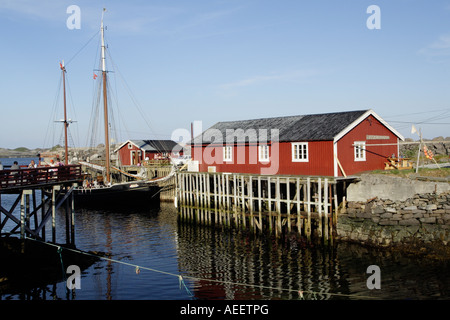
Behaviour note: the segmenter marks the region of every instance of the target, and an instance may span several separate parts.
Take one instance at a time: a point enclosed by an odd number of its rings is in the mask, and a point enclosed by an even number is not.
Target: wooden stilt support
[[[180,221],[187,220],[195,222],[201,225],[214,225],[225,228],[236,227],[262,233],[265,230],[278,236],[294,231],[310,240],[313,234],[326,241],[330,239],[335,226],[337,203],[337,191],[336,182],[330,177],[272,176],[241,174],[197,173],[186,172],[181,175],[176,181],[178,186],[176,194],[181,207],[188,206],[188,210],[180,210]]]

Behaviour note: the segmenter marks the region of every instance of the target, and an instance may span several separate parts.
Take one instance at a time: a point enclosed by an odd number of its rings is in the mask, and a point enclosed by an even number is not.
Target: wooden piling
[[[226,228],[235,227],[261,233],[265,230],[278,237],[290,232],[295,231],[309,241],[313,234],[326,241],[330,240],[334,229],[337,205],[336,189],[336,182],[333,178],[325,177],[281,176],[271,176],[239,174],[203,173],[182,172],[177,180],[178,187],[177,196],[180,208],[187,206],[189,210],[180,209],[181,221],[195,221],[202,225],[212,225]]]

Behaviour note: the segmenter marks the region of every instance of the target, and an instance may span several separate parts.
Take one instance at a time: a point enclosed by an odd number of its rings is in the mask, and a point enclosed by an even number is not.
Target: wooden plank
[[[308,240],[310,240],[311,232],[311,201],[310,203],[311,197],[311,182],[309,177],[308,176],[307,181],[306,196],[307,196],[306,200],[307,210],[307,214],[308,216],[306,226],[307,230],[306,233]]]
[[[329,206],[328,189],[329,185],[328,184],[328,180],[326,177],[324,180],[324,197],[323,201],[324,205],[324,239],[327,240],[328,240],[328,217],[329,219],[328,212]]]
[[[286,189],[287,207],[287,214],[288,216],[287,220],[287,224],[288,232],[291,232],[291,209],[290,188],[290,177],[286,178]]]
[[[258,176],[258,214],[259,222],[257,225],[261,233],[262,231],[262,210],[261,203],[262,205],[261,182],[261,176]]]
[[[253,229],[254,229],[253,215],[253,183],[252,176],[249,176],[248,189],[248,197],[249,205],[250,223],[250,228]]]
[[[301,213],[300,204],[300,193],[301,191],[300,180],[297,176],[296,181],[296,185],[297,193],[296,197],[297,211],[297,229],[300,236],[301,236],[302,232],[301,231],[301,225],[302,219],[301,221],[301,216],[300,211]]]
[[[318,189],[318,196],[316,202],[316,211],[318,207],[318,211],[319,215],[318,226],[318,234],[319,238],[322,238],[323,233],[322,216],[322,209],[323,205],[322,198],[322,179],[320,178],[319,177],[317,185]]]
[[[281,223],[281,200],[280,202],[281,197],[280,182],[280,177],[277,177],[276,180],[276,203],[277,209],[276,207],[277,217],[277,222],[276,227],[277,235],[280,235],[281,233],[282,226]]]
[[[272,208],[271,201],[272,201],[271,194],[271,179],[269,176],[267,180],[268,196],[268,212],[271,212],[272,210],[271,206]],[[272,216],[270,215],[268,216],[269,224],[269,230],[271,233],[273,229],[272,220]]]

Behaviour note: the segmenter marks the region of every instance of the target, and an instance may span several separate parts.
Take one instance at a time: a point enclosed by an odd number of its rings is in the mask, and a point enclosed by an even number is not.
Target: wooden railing
[[[12,170],[0,170],[0,190],[16,187],[20,187],[38,185],[55,183],[81,180],[82,175],[81,173],[81,165],[66,165],[68,166],[48,167],[31,168]]]

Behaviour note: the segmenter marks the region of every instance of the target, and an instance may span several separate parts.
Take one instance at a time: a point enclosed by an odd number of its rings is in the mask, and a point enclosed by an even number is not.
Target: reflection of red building
[[[398,156],[398,141],[404,139],[401,135],[372,110],[355,111],[249,120],[239,121],[219,122],[196,137],[191,144],[191,155],[200,172],[219,172],[265,174],[340,176],[354,174],[359,172],[379,169],[383,169],[388,158],[393,155]]]
[[[128,140],[113,151],[118,152],[119,158],[122,165],[135,165],[142,164],[148,157],[148,160],[157,160],[168,159],[172,157],[177,157],[183,154],[183,150],[182,147],[172,140]]]

